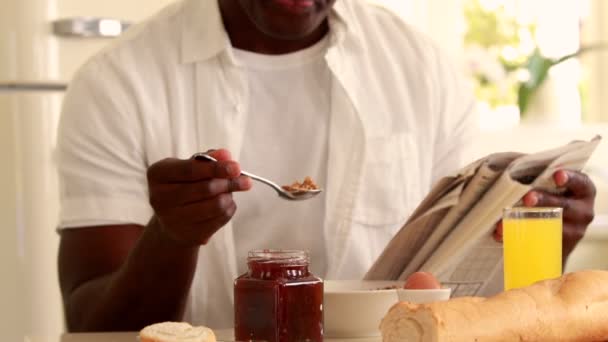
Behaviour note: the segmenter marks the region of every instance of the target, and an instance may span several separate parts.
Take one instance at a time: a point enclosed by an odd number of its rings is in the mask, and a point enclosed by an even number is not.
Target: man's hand
[[[150,198],[150,202],[155,212],[155,219],[159,223],[162,233],[177,243],[189,246],[196,246],[207,243],[213,234],[227,223],[233,216],[236,210],[236,206],[232,196],[232,192],[249,190],[251,186],[251,181],[248,177],[240,176],[241,171],[239,163],[231,160],[230,152],[224,150],[216,150],[209,154],[218,160],[218,163],[196,160],[165,159],[150,166],[147,173]]]
[[[198,260],[199,246],[206,243],[214,233],[228,222],[235,213],[236,208],[231,192],[247,190],[251,187],[250,178],[240,177],[240,167],[224,149],[210,153],[218,162],[191,160],[166,159],[152,165],[147,171],[150,202],[156,212],[147,226],[133,225],[90,227],[62,230],[59,254],[59,275],[69,331],[137,331],[154,322],[182,321]]]
[[[552,175],[555,183],[558,187],[567,189],[563,195],[554,195],[544,191],[536,190],[531,191],[524,196],[523,201],[524,205],[528,207],[559,207],[563,208],[563,257],[565,261],[585,234],[587,227],[594,218],[594,205],[596,189],[593,183],[587,175],[583,173],[574,171],[559,170]],[[499,223],[495,232],[495,236],[497,240],[502,241],[502,224]]]

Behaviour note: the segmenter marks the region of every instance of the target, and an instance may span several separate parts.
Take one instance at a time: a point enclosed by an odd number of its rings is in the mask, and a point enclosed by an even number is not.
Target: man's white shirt
[[[232,328],[232,295],[234,278],[245,269],[245,254],[254,247],[310,249],[315,273],[326,279],[360,279],[437,179],[454,171],[467,162],[463,159],[476,127],[472,96],[447,60],[429,40],[388,11],[359,0],[338,0],[330,16],[330,34],[315,46],[288,56],[261,56],[233,49],[222,24],[217,1],[185,0],[173,4],[149,20],[129,30],[127,35],[89,61],[77,74],[66,96],[60,127],[58,149],[62,207],[60,229],[111,224],[147,224],[153,213],[148,201],[146,170],[152,164],[167,157],[188,158],[194,153],[212,148],[228,148],[245,169],[287,184],[310,174],[324,189],[323,196],[302,204],[286,202],[258,183],[251,192],[234,195],[239,208],[233,220],[201,248],[185,319],[215,328]],[[274,58],[285,69],[264,67]],[[282,78],[301,79],[302,85],[291,85]]]

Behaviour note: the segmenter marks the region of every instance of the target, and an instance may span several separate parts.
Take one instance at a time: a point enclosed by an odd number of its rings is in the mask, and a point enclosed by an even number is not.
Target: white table
[[[137,333],[130,332],[128,333],[88,333],[68,334],[64,334],[60,336],[29,336],[24,339],[24,342],[137,342]],[[333,339],[325,338],[324,342],[381,342],[381,337],[375,338],[347,339]],[[231,330],[226,330],[222,331],[216,331],[218,341],[233,341],[233,335]]]

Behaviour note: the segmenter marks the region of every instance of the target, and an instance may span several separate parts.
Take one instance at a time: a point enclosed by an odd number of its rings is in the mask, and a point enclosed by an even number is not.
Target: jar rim
[[[293,250],[271,249],[265,249],[261,250],[253,250],[248,253],[248,261],[257,261],[280,262],[294,262],[299,261],[304,262],[308,262],[309,258],[308,252],[303,250]]]

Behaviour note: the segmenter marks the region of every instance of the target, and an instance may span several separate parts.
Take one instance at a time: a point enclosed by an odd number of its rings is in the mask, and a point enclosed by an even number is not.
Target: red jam
[[[235,340],[242,341],[261,340],[272,342],[314,341],[319,342],[323,341],[323,281],[309,272],[309,261],[307,253],[302,251],[287,251],[265,250],[249,252],[248,261],[248,272],[237,278],[234,285],[235,305]]]

